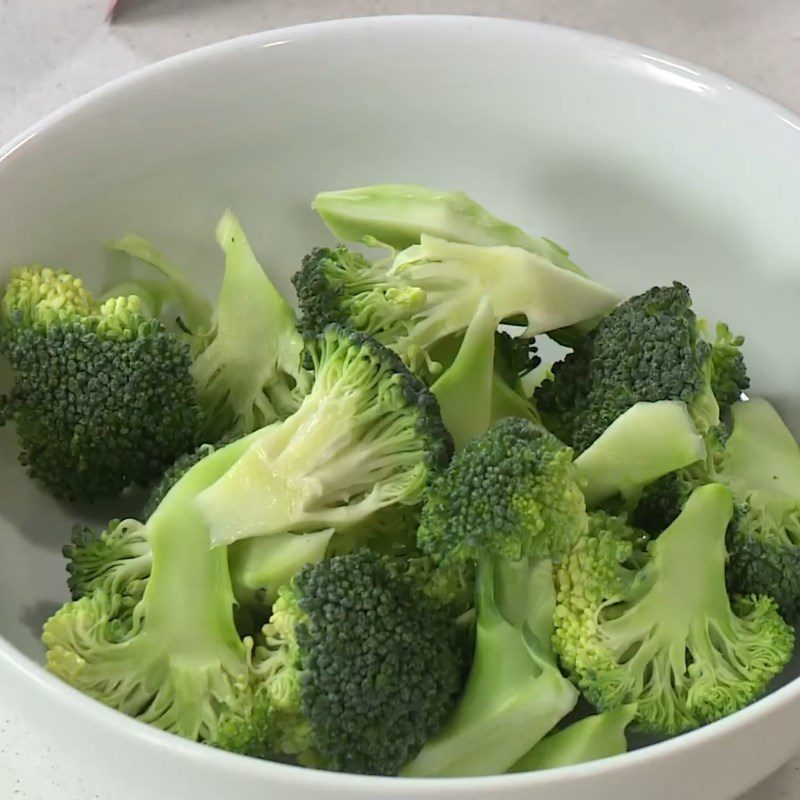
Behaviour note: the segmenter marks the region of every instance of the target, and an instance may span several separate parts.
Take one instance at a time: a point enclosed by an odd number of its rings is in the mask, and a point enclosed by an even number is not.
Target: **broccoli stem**
[[[217,229],[217,240],[226,257],[225,271],[209,342],[204,342],[191,368],[201,402],[209,418],[207,436],[213,441],[231,430],[249,432],[289,415],[298,407],[299,399],[293,393],[300,370],[302,339],[296,328],[294,312],[266,275],[249,244],[237,219],[229,210],[220,219]]]
[[[409,777],[449,777],[499,774],[507,770],[550,731],[577,704],[578,692],[561,674],[552,655],[550,640],[553,624],[554,591],[552,569],[549,560],[529,567],[497,560],[479,564],[476,588],[477,624],[475,657],[465,690],[452,717],[400,774]]]
[[[316,533],[300,534],[284,533],[265,538],[248,539],[234,544],[229,551],[229,561],[234,593],[239,604],[259,603],[265,605],[272,605],[278,597],[278,590],[281,586],[288,585],[292,577],[305,565],[317,563],[324,558],[334,530],[333,528]]]
[[[657,664],[656,674],[673,677],[676,682],[683,681],[688,668],[695,673],[728,671],[716,641],[736,641],[740,624],[731,610],[725,583],[725,565],[727,558],[725,534],[733,513],[731,492],[722,484],[709,484],[694,491],[680,516],[658,539],[648,568],[655,579],[648,591],[643,581],[641,588],[643,596],[632,608],[602,623],[603,634],[610,648],[622,658],[636,643],[642,643],[629,660],[634,672],[644,674],[646,665],[652,661]],[[690,667],[687,661],[687,648],[695,662]],[[687,568],[688,565],[702,565],[702,568]],[[736,664],[737,653],[731,653]],[[732,671],[730,677],[735,680],[737,676]]]
[[[470,439],[487,431],[491,425],[495,379],[494,362],[495,333],[497,325],[488,296],[484,297],[467,330],[454,361],[434,383],[431,390],[438,400],[443,422],[453,438],[456,450],[460,450]]]
[[[413,329],[397,344],[398,352],[412,348],[427,350],[447,336],[466,330],[482,297],[488,296],[495,316],[503,320],[523,316],[526,322],[524,335],[528,337],[560,328],[609,312],[618,302],[617,294],[599,284],[559,268],[542,256],[516,247],[478,247],[423,235],[420,243],[399,254],[388,273],[390,277],[422,290],[425,296],[424,307],[416,312]]]
[[[626,728],[632,721],[636,712],[636,704],[629,704],[607,712],[585,718],[555,733],[549,735],[512,766],[509,772],[520,772],[537,771],[573,765],[588,762],[621,754],[627,752]]]
[[[595,442],[576,459],[575,464],[582,482],[587,505],[591,507],[618,493],[626,497],[634,496],[644,486],[662,476],[703,459],[706,454],[703,438],[699,435],[685,403],[678,401],[661,401],[652,403],[637,403],[615,420]]]
[[[584,272],[568,258],[568,253],[550,240],[530,236],[518,227],[495,217],[464,193],[438,190],[418,185],[395,185],[389,184],[318,193],[313,203],[313,207],[333,234],[344,242],[362,242],[367,236],[399,250],[420,242],[422,233],[451,241],[483,246],[507,245],[521,248],[545,257],[559,267],[584,276]]]
[[[128,234],[110,246],[110,249],[125,253],[155,268],[167,278],[174,294],[179,299],[186,324],[195,333],[205,332],[211,323],[212,307],[208,300],[195,290],[182,271],[167,261],[162,254],[147,241],[138,235]],[[166,299],[162,291],[152,297],[162,305]],[[143,282],[143,286],[152,290],[151,282]],[[140,285],[137,280],[131,286]]]
[[[238,459],[249,445],[248,439],[242,439],[210,455],[187,473],[168,494],[147,522],[147,534],[153,551],[153,568],[143,599],[147,612],[147,631],[159,642],[172,642],[174,657],[189,654],[192,659],[199,658],[204,651],[228,653],[234,663],[242,657],[242,644],[233,623],[232,611],[235,601],[228,566],[227,551],[223,548],[211,549],[208,532],[201,515],[192,502],[195,496],[209,485]]]
[[[764,492],[771,496],[782,496],[795,502],[800,501],[800,447],[776,410],[765,399],[756,398],[743,402],[738,402],[732,406],[733,430],[725,446],[725,465],[721,476],[737,495],[755,491]]]

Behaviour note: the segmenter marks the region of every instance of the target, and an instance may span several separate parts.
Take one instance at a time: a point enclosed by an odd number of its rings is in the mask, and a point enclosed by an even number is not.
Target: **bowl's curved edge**
[[[440,797],[457,797],[468,788],[473,791],[521,788],[533,789],[556,780],[563,782],[578,781],[616,769],[636,769],[648,762],[670,758],[719,736],[748,726],[754,719],[771,716],[785,701],[800,699],[800,679],[795,680],[731,716],[675,738],[603,760],[548,771],[473,778],[423,779],[389,778],[330,773],[248,758],[205,747],[153,728],[102,705],[60,681],[0,636],[0,668],[13,671],[53,699],[109,730],[116,728],[152,747],[170,749],[188,759],[212,759],[223,771],[245,770],[267,779],[270,774],[293,773],[293,782],[311,790],[370,790],[389,797],[406,793],[409,783],[421,789],[436,789]],[[726,91],[724,102],[737,104],[749,113],[774,115],[800,135],[800,116],[775,101],[718,73],[654,50],[596,34],[540,23],[502,18],[455,15],[399,15],[329,20],[251,34],[177,54],[111,81],[74,100],[40,120],[0,148],[0,162],[11,157],[37,135],[108,96],[172,70],[181,69],[197,61],[211,59],[253,47],[283,46],[307,37],[334,34],[340,27],[364,27],[372,31],[391,27],[476,26],[497,33],[504,27],[529,30],[531,36],[559,37],[562,43],[602,50],[606,57],[639,61],[656,58],[664,68],[692,72],[701,80]]]

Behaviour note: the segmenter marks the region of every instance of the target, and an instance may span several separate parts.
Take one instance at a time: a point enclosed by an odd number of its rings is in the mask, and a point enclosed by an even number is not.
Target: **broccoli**
[[[557,266],[585,277],[585,273],[569,259],[567,251],[548,239],[531,237],[519,228],[496,218],[464,193],[438,190],[416,185],[377,185],[346,190],[322,192],[313,200],[313,206],[333,234],[343,242],[361,242],[369,238],[399,250],[419,243],[423,234],[454,242],[483,246],[507,246],[518,247],[543,257]]]
[[[668,528],[677,518],[694,490],[709,483],[721,482],[718,473],[724,454],[724,445],[729,433],[723,424],[708,430],[703,437],[703,455],[701,459],[660,477],[643,487],[637,498],[633,496],[625,509],[633,526],[641,529],[654,538]]]
[[[147,520],[160,504],[173,485],[192,467],[200,461],[220,448],[237,440],[240,436],[236,434],[230,434],[222,437],[216,444],[206,443],[199,445],[193,450],[183,454],[176,459],[174,463],[165,470],[160,479],[150,490],[142,512],[143,519]]]
[[[587,717],[576,722],[563,729],[549,735],[518,761],[509,771],[514,772],[538,771],[589,762],[625,753],[628,747],[625,732],[636,714],[636,704],[628,704],[604,713]]]
[[[74,525],[70,542],[61,549],[68,562],[67,569],[69,575],[67,583],[73,600],[90,594],[97,588],[102,588],[111,594],[127,593],[139,599],[143,593],[152,565],[152,553],[144,532],[145,525],[133,519],[121,520],[116,519],[111,521],[103,531],[96,532],[90,526]]]
[[[144,722],[191,739],[209,740],[215,738],[223,712],[242,709],[248,700],[243,688],[250,684],[249,645],[241,640],[234,624],[234,604],[225,548],[210,549],[208,533],[190,499],[232,465],[250,444],[246,437],[214,453],[194,466],[181,478],[141,530],[131,526],[132,533],[144,536],[151,549],[152,565],[141,599],[130,609],[131,590],[123,585],[121,571],[97,575],[90,592],[64,606],[45,623],[42,639],[47,649],[47,670],[95,699]],[[137,569],[131,577],[139,586],[143,578]]]
[[[718,400],[721,407],[725,408],[729,407],[741,399],[743,394],[750,386],[743,354],[741,348],[744,343],[744,337],[733,335],[726,323],[718,323],[716,327],[716,335],[711,357],[711,380],[712,392]]]
[[[313,387],[293,416],[262,429],[244,455],[226,474],[199,494],[195,502],[210,530],[212,545],[229,544],[239,539],[288,532],[313,532],[333,527],[342,531],[367,519],[381,508],[394,505],[414,505],[419,502],[430,478],[449,462],[453,443],[442,423],[436,400],[418,379],[403,366],[398,357],[372,339],[333,326],[308,343],[307,351],[315,377]]]
[[[702,460],[706,455],[704,440],[698,433],[685,404],[679,401],[666,400],[650,403],[637,403],[619,416],[592,445],[575,460],[575,466],[582,482],[587,504],[591,507],[619,493],[633,501],[644,486],[667,474]]]
[[[754,399],[732,406],[733,429],[727,442],[717,474],[717,479],[729,485],[735,497],[736,513],[729,534],[730,560],[728,566],[728,577],[731,590],[743,593],[767,594],[774,598],[785,615],[794,619],[800,610],[800,448],[774,408],[764,399]]]
[[[515,416],[539,422],[534,407],[515,386],[519,386],[518,374],[536,365],[535,349],[530,340],[511,337],[496,331],[496,323],[488,299],[483,297],[453,359],[431,386],[431,390],[438,400],[444,424],[453,437],[456,449],[460,450],[470,439],[487,431],[494,422],[506,417]]]
[[[610,311],[618,302],[615,294],[596,283],[558,267],[544,257],[513,246],[484,247],[450,242],[423,234],[421,242],[399,253],[393,260],[373,262],[341,245],[333,249],[319,248],[304,258],[301,270],[292,277],[302,314],[301,327],[313,334],[329,323],[343,324],[374,337],[397,352],[412,370],[424,376],[435,376],[442,369],[430,352],[446,338],[465,333],[484,296],[488,297],[497,322],[509,318],[523,318],[526,337],[549,331]]]
[[[488,297],[483,297],[476,312],[452,356],[443,346],[437,350],[437,358],[447,365],[430,388],[438,400],[445,425],[453,437],[456,450],[460,450],[468,440],[487,431],[493,423],[505,417],[516,416],[538,422],[537,412],[521,391],[521,379],[539,364],[535,340],[509,336],[496,330],[496,323]]]
[[[129,236],[114,245],[115,249],[129,254],[152,265],[168,277],[183,307],[193,310],[188,336],[193,358],[190,372],[206,419],[202,437],[207,441],[214,441],[231,432],[246,434],[293,413],[310,387],[310,376],[302,367],[303,339],[296,327],[294,312],[270,281],[257,260],[237,219],[229,210],[222,216],[217,227],[217,240],[226,257],[225,272],[213,319],[203,321],[203,301],[197,298],[179,271],[166,263],[162,256],[140,237]]]
[[[72,501],[89,501],[118,494],[130,485],[144,485],[157,478],[169,463],[196,444],[202,421],[190,372],[190,357],[187,345],[144,312],[140,299],[134,295],[97,302],[79,279],[69,273],[35,265],[14,271],[0,307],[0,352],[7,357],[14,372],[14,384],[9,395],[0,401],[0,423],[14,422],[20,445],[20,462],[57,498]]]
[[[475,568],[472,562],[440,558],[417,551],[404,556],[384,557],[384,565],[392,575],[406,579],[421,593],[437,606],[446,610],[453,616],[458,618],[462,617],[474,608],[475,596]]]
[[[637,702],[636,721],[637,728],[651,733],[673,735],[731,714],[756,699],[792,657],[794,630],[782,620],[773,601],[765,596],[739,596],[729,601],[725,579],[725,534],[733,513],[732,493],[722,484],[711,484],[695,489],[677,520],[650,545],[639,531],[600,511],[591,516],[590,529],[557,572],[558,600],[554,644],[562,663],[588,700],[603,712],[624,704]]]
[[[734,495],[735,512],[728,534],[729,559],[727,569],[729,590],[744,594],[766,594],[773,598],[787,618],[795,619],[800,611],[800,464],[800,448],[774,408],[762,398],[733,404],[731,416],[733,429],[730,435],[720,429],[713,429],[707,439],[708,454],[706,460],[669,474],[646,487],[632,516],[632,522],[653,534],[658,533],[674,521],[694,489],[711,481],[727,484]]]
[[[96,590],[102,590],[106,595],[119,597],[119,607],[115,616],[122,630],[129,630],[132,624],[132,611],[143,596],[152,568],[152,551],[144,531],[144,525],[135,519],[112,520],[104,530],[97,532],[86,526],[76,525],[73,529],[70,542],[61,549],[67,561],[68,588],[74,601],[89,596]]]
[[[572,453],[550,434],[526,420],[511,418],[500,421],[487,433],[470,441],[430,488],[418,536],[420,548],[444,560],[477,564],[475,656],[466,688],[453,715],[402,773],[415,778],[495,774],[505,772],[563,718],[577,703],[577,691],[560,673],[551,649],[555,595],[551,560],[565,556],[587,525],[584,502],[571,459]]]
[[[688,289],[677,282],[669,287],[655,287],[621,304],[598,324],[564,359],[553,366],[551,379],[543,382],[535,392],[537,407],[544,422],[560,439],[581,452],[587,449],[613,421],[637,402],[679,400],[686,403],[701,434],[719,423],[721,405],[730,400],[732,381],[744,382],[744,365],[736,354],[739,340],[724,334],[719,342],[713,344],[705,337],[705,324],[696,319]],[[722,393],[715,398],[714,389]]]
[[[257,757],[294,757],[302,765],[356,773],[392,775],[418,751],[450,711],[462,686],[464,669],[458,631],[453,620],[415,591],[407,581],[390,575],[376,554],[362,551],[303,568],[281,592],[266,630],[266,647],[256,655],[259,681],[244,712],[228,712],[213,741],[218,747]]]

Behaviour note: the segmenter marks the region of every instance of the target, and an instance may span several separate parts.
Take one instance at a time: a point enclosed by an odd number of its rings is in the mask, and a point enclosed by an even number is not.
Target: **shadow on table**
[[[220,0],[119,0],[114,19],[114,24],[132,23],[179,15],[190,15],[194,11],[200,11],[220,5]],[[264,5],[260,0],[226,0],[225,5],[253,6],[254,7]]]

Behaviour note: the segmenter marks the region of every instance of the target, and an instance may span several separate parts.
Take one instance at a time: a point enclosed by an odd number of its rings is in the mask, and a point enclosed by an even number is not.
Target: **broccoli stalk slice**
[[[488,560],[479,564],[476,589],[477,617],[476,647],[473,665],[465,689],[454,714],[401,772],[406,777],[454,777],[498,774],[504,772],[551,730],[577,704],[578,692],[560,672],[549,649],[555,600],[551,562],[545,561],[519,572],[514,565]],[[528,615],[521,623],[513,619],[522,615]]]
[[[208,330],[212,315],[212,307],[207,299],[198,293],[181,270],[172,264],[149,242],[138,235],[129,234],[109,246],[111,250],[122,252],[151,266],[167,278],[168,282],[167,286],[150,281],[133,281],[127,284],[132,290],[130,294],[143,295],[149,298],[154,309],[161,309],[173,293],[180,305],[185,324],[195,333]]]
[[[559,267],[585,277],[585,273],[569,259],[564,249],[547,239],[532,237],[516,226],[495,217],[464,193],[439,190],[417,185],[384,184],[337,191],[320,192],[314,200],[312,206],[335,236],[343,242],[360,242],[369,237],[399,250],[419,243],[423,234],[450,241],[482,246],[507,245],[524,249],[548,259]]]
[[[210,529],[212,545],[228,544],[251,536],[267,536],[285,532],[307,532],[329,527],[347,527],[359,523],[380,509],[411,495],[415,500],[421,495],[427,471],[415,446],[417,439],[413,426],[404,425],[403,411],[398,412],[399,419],[386,420],[362,406],[362,399],[342,391],[332,397],[316,388],[296,413],[286,421],[267,427],[241,459],[219,480],[198,496],[196,503]]]
[[[394,504],[413,505],[419,502],[432,470],[437,469],[449,460],[451,441],[441,422],[435,400],[410,372],[406,371],[393,355],[372,341],[333,327],[309,345],[309,356],[315,363],[315,383],[298,410],[289,419],[262,429],[241,459],[221,478],[197,497],[196,503],[208,525],[213,546],[255,536],[266,536],[287,532],[309,532],[330,528],[343,529],[358,524],[380,509]]]
[[[430,389],[439,402],[443,421],[453,437],[458,452],[470,439],[487,431],[493,423],[507,417],[520,417],[538,423],[538,417],[532,404],[508,383],[498,363],[497,340],[497,320],[492,312],[490,299],[484,295],[454,357]]]
[[[297,329],[293,310],[275,288],[258,262],[237,219],[227,211],[217,226],[217,239],[226,256],[225,272],[211,332],[201,338],[200,351],[196,353],[191,369],[201,403],[208,417],[207,436],[212,441],[230,431],[249,432],[289,415],[296,409],[310,382],[301,369],[302,337]]]
[[[242,697],[241,684],[247,680],[249,665],[247,646],[240,640],[233,621],[234,600],[225,549],[210,549],[207,530],[190,500],[234,462],[249,442],[241,440],[219,450],[191,469],[162,502],[147,523],[146,530],[152,549],[152,572],[142,599],[132,612],[132,627],[121,634],[113,619],[120,599],[101,590],[63,607],[44,625],[43,640],[48,650],[46,668],[83,692],[144,722],[191,739],[213,739],[222,711],[238,707]]]
[[[495,381],[499,381],[494,370],[494,353],[497,322],[488,297],[484,297],[468,327],[455,359],[431,387],[431,391],[438,400],[443,422],[453,438],[456,450],[460,450],[468,440],[488,430],[492,422]]]
[[[733,429],[726,443],[723,466],[718,476],[727,483],[735,493],[762,492],[800,501],[800,447],[774,407],[766,399],[754,398],[748,401],[735,403],[732,408]]]
[[[596,441],[575,460],[588,507],[595,506],[618,493],[633,500],[644,486],[664,475],[704,459],[706,452],[703,437],[698,433],[685,402],[667,401],[637,403],[615,420]]]
[[[627,752],[626,729],[632,721],[636,712],[636,704],[628,704],[602,714],[587,717],[557,732],[550,734],[512,766],[509,772],[528,772],[569,766],[615,756]]]
[[[269,606],[277,600],[280,587],[288,585],[294,575],[306,565],[319,563],[325,556],[335,529],[331,528],[317,533],[299,534],[284,533],[265,538],[247,539],[236,543],[229,549],[229,562],[234,594],[239,604],[244,605],[255,604]]]
[[[400,352],[415,348],[426,350],[445,337],[466,330],[483,296],[487,294],[497,319],[521,317],[526,320],[525,336],[551,331],[610,311],[618,302],[617,295],[599,284],[557,267],[541,256],[522,249],[508,246],[484,247],[450,242],[423,234],[420,243],[399,253],[388,273],[389,280],[395,279],[424,292],[424,299],[397,345]]]

